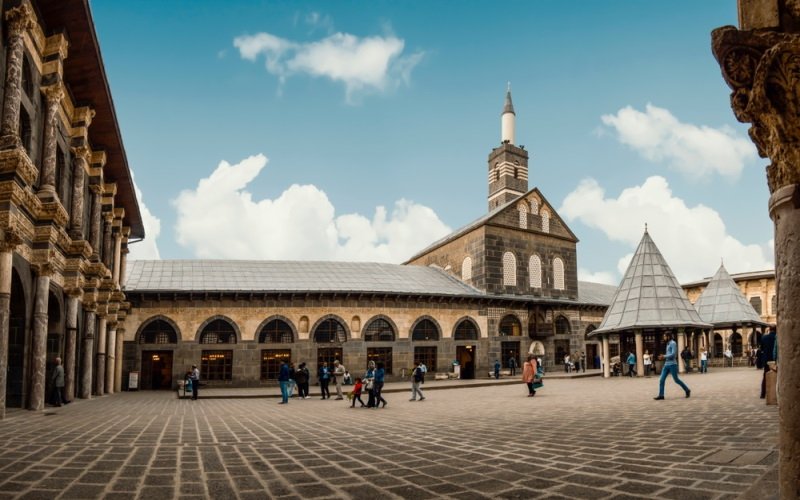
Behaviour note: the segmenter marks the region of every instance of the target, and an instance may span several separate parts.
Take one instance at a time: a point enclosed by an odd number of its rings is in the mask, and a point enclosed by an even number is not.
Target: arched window
[[[528,210],[526,204],[523,202],[518,204],[519,222],[519,227],[527,230],[528,224],[527,220]]]
[[[440,336],[439,330],[436,324],[429,319],[421,319],[414,327],[412,334],[412,340],[416,341],[439,340]]]
[[[386,319],[380,318],[376,318],[370,322],[364,330],[364,340],[368,342],[373,341],[395,341],[395,332],[393,327]]]
[[[564,290],[565,286],[564,273],[564,265],[562,260],[557,256],[553,261],[553,283],[554,289],[559,290]]]
[[[743,352],[742,337],[738,332],[734,332],[730,337],[730,346],[732,353],[734,357],[741,357]]]
[[[530,257],[529,264],[529,268],[530,288],[542,288],[542,283],[541,260],[538,255],[534,255]]]
[[[723,340],[721,334],[717,333],[714,336],[714,357],[721,358],[723,355],[724,350],[723,345]]]
[[[346,331],[344,327],[340,322],[333,318],[328,318],[318,325],[314,333],[314,340],[318,343],[331,343],[336,342],[341,343],[346,341]]]
[[[258,339],[259,343],[291,343],[295,340],[291,326],[285,321],[276,318],[268,322],[260,331]]]
[[[477,340],[479,336],[477,328],[475,324],[471,321],[467,319],[463,319],[457,326],[454,333],[454,340]]]
[[[471,257],[467,256],[462,262],[462,270],[461,272],[463,281],[467,281],[472,279],[472,262]]]
[[[541,212],[541,219],[542,231],[546,233],[550,233],[550,214],[548,210],[546,209],[542,209]]]
[[[530,210],[531,214],[536,215],[540,214],[539,213],[539,201],[534,198],[530,200]]]
[[[139,344],[177,344],[177,333],[173,327],[166,321],[162,319],[155,319],[146,324],[139,334]]]
[[[503,284],[506,286],[516,286],[516,260],[514,254],[510,252],[506,252],[503,256]]]
[[[555,322],[555,333],[558,335],[563,335],[570,334],[571,330],[570,324],[568,320],[563,316],[558,316]]]
[[[506,315],[501,321],[499,327],[499,334],[502,336],[521,336],[521,325],[519,320],[513,315]]]
[[[223,319],[215,319],[205,326],[200,336],[200,344],[233,344],[237,343],[236,333],[234,327],[227,321]]]
[[[754,296],[755,297],[751,297],[749,301],[752,306],[755,310],[757,314],[761,315],[762,313],[762,302],[760,297]]]

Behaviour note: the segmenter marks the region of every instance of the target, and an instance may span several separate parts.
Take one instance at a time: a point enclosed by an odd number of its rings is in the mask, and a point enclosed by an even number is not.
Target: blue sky
[[[162,258],[242,258],[382,260],[399,262],[430,241],[486,213],[486,155],[499,143],[500,117],[507,80],[511,82],[517,118],[517,140],[531,153],[530,184],[538,187],[579,237],[579,267],[584,278],[617,282],[647,222],[652,235],[681,281],[713,275],[722,257],[731,273],[770,267],[772,228],[766,208],[765,160],[757,158],[742,126],[732,117],[726,88],[710,49],[710,30],[736,21],[736,4],[731,0],[653,2],[621,1],[569,3],[553,1],[499,2],[177,2],[92,0],[91,5],[129,161],[146,208],[161,224],[150,228],[150,241],[134,244],[134,256]]]

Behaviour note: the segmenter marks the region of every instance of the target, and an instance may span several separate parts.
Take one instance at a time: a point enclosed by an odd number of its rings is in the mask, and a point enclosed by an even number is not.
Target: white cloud
[[[334,33],[320,40],[305,43],[288,40],[263,32],[255,35],[246,35],[235,38],[233,44],[239,51],[242,58],[253,61],[263,54],[267,70],[277,76],[282,84],[290,75],[301,74],[325,78],[345,84],[347,101],[351,102],[355,92],[368,90],[383,91],[397,86],[402,83],[408,84],[412,70],[421,60],[425,53],[404,54],[405,41],[392,35],[360,38],[354,35],[345,33]]]
[[[601,116],[602,123],[616,131],[618,140],[636,151],[648,160],[662,162],[691,179],[701,179],[716,174],[732,179],[737,179],[745,165],[757,158],[757,153],[750,140],[740,135],[728,126],[717,128],[680,122],[669,110],[647,104],[644,113],[629,106],[622,108],[615,114]]]
[[[433,241],[451,232],[430,208],[402,199],[396,202],[390,214],[380,205],[371,219],[358,214],[335,215],[335,209],[324,192],[312,185],[292,185],[275,199],[255,199],[246,189],[267,164],[267,158],[260,154],[249,157],[234,166],[223,160],[210,176],[200,180],[196,188],[182,191],[173,203],[178,212],[176,227],[178,242],[200,258],[374,261],[400,263]]]
[[[578,268],[578,280],[613,285],[619,285],[619,279],[614,272],[602,271],[592,272],[584,268]]]
[[[628,244],[633,251],[619,260],[617,268],[621,276],[625,271],[635,249],[641,239],[646,222],[653,239],[679,280],[683,282],[713,275],[723,257],[727,270],[733,273],[773,268],[772,254],[767,250],[769,242],[745,244],[730,235],[719,213],[703,205],[689,206],[681,199],[674,196],[665,178],[658,176],[651,176],[641,185],[625,189],[617,198],[607,197],[603,188],[593,179],[585,179],[564,200],[558,212],[569,220],[578,220],[590,227],[601,230],[611,240]]]
[[[153,215],[144,203],[142,194],[135,181],[133,181],[135,193],[138,203],[145,231],[145,239],[129,245],[130,253],[127,260],[145,260],[160,259],[160,255],[157,244],[157,239],[160,234],[161,226],[160,219]]]

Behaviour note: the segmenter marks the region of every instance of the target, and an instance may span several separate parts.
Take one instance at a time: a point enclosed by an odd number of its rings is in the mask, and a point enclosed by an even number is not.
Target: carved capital
[[[50,262],[42,262],[40,263],[33,263],[32,267],[37,276],[42,277],[52,277],[57,271],[54,265]]]
[[[64,96],[64,90],[62,86],[58,84],[52,85],[46,87],[42,87],[41,91],[44,95],[49,106],[53,106],[58,103],[60,103]]]
[[[103,187],[99,184],[90,184],[90,190],[96,195],[101,196],[103,192]]]
[[[88,163],[90,159],[91,154],[91,150],[88,146],[82,145],[83,146],[72,147],[71,150],[73,156],[76,160],[79,159],[84,161]]]
[[[17,228],[9,227],[3,231],[3,236],[0,240],[0,252],[4,252],[13,251],[18,246],[23,243],[23,238],[20,232]]]
[[[712,31],[712,50],[721,67],[723,76],[732,90],[731,105],[737,120],[751,124],[749,135],[758,148],[759,155],[770,159],[771,163],[767,168],[768,187],[771,193],[785,185],[800,183],[800,35],[767,31],[742,31],[730,26]]]
[[[19,6],[9,9],[5,12],[5,16],[10,36],[18,36],[36,25],[36,17],[32,7],[28,1],[24,1]]]

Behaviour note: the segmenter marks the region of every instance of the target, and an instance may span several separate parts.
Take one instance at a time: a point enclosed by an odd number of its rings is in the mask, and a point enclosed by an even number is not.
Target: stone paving
[[[665,401],[654,401],[658,379],[596,378],[548,380],[535,398],[526,398],[523,384],[431,390],[424,402],[408,402],[409,393],[389,393],[386,409],[351,409],[343,401],[293,400],[287,405],[278,405],[275,399],[236,399],[180,400],[171,392],[125,393],[38,412],[12,411],[0,425],[0,498],[303,498],[641,498],[708,499],[736,498],[773,467],[776,460],[777,410],[758,399],[760,372],[748,368],[685,376],[693,392],[690,400],[670,381]]]

